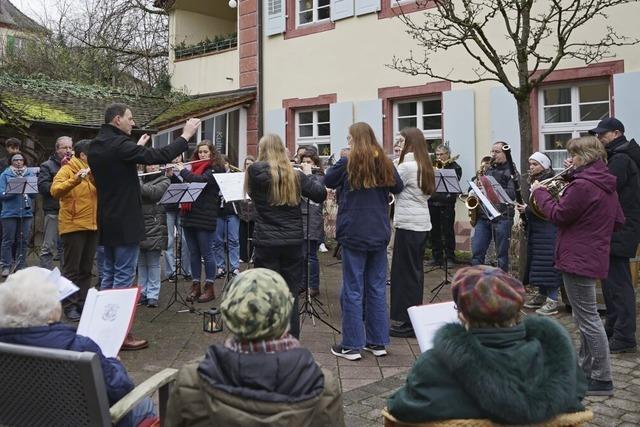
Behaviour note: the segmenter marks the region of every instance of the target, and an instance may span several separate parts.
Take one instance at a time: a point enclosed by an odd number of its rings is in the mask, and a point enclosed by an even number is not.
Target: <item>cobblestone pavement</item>
[[[313,352],[316,361],[339,377],[342,386],[345,407],[346,425],[350,427],[382,425],[380,410],[386,405],[386,397],[405,382],[406,373],[420,353],[416,340],[391,338],[388,356],[377,358],[364,351],[362,360],[354,362],[336,358],[330,352],[330,346],[340,342],[340,335],[317,319],[314,326],[312,318],[302,315],[301,343]],[[149,340],[150,348],[141,351],[131,352],[121,352],[120,357],[137,384],[166,366],[178,368],[186,363],[202,358],[206,348],[213,343],[222,342],[227,336],[227,331],[213,335],[202,332],[202,316],[194,313],[177,313],[183,306],[175,304],[153,321],[150,320],[165,307],[173,291],[173,284],[164,282],[161,289],[160,308],[154,309],[139,307],[133,331],[136,336]],[[589,397],[586,403],[595,415],[592,426],[640,426],[640,353],[634,354],[612,355],[612,360],[616,393],[613,398]],[[321,295],[314,307],[328,323],[340,329],[339,291],[341,280],[341,267],[327,254],[320,254],[321,274]],[[425,301],[429,301],[434,294],[432,290],[444,279],[444,273],[439,270],[425,274]],[[579,341],[569,313],[563,312],[556,317],[570,332],[577,346]],[[444,301],[451,298],[448,286],[439,293],[437,300]],[[219,298],[208,304],[196,304],[196,308],[201,309],[218,306]],[[181,293],[186,296],[189,283],[180,281],[178,286]],[[215,287],[217,297],[221,292],[223,283],[218,279]]]

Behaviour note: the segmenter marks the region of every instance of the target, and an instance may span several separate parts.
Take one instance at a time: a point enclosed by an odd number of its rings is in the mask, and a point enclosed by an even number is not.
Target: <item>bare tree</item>
[[[471,84],[489,81],[500,83],[513,95],[517,104],[521,142],[521,170],[528,169],[528,159],[533,150],[530,104],[531,93],[554,71],[563,59],[574,58],[590,64],[612,56],[611,47],[637,44],[640,40],[619,34],[611,22],[607,22],[607,12],[614,8],[637,2],[636,0],[435,0],[435,7],[423,14],[424,19],[418,22],[407,15],[400,14],[400,18],[406,26],[406,31],[423,50],[423,54],[417,58],[412,51],[406,58],[394,57],[391,67],[402,72],[455,82]],[[450,50],[462,50],[474,64],[470,69],[452,69],[437,61],[439,53]],[[590,25],[597,26],[594,31],[587,31]],[[593,33],[605,35],[593,37]],[[425,0],[417,0],[424,5]],[[597,31],[606,27],[606,31]]]
[[[75,0],[57,0],[55,13],[40,17],[41,23],[48,29],[47,33],[35,35],[23,48],[3,58],[2,69],[22,75],[42,74],[55,79],[78,81],[84,83],[115,86],[140,91],[148,91],[159,86],[168,91],[167,63],[168,59],[168,19],[165,10],[152,7],[152,1],[140,0],[88,0],[79,2]]]

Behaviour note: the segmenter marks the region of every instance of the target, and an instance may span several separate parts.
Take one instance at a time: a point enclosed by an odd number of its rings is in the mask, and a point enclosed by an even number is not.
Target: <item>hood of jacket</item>
[[[616,191],[616,177],[610,173],[605,163],[601,160],[597,160],[591,164],[578,167],[573,174],[569,177],[569,181],[573,181],[579,179],[587,180],[607,193],[612,193]]]
[[[79,157],[73,156],[66,165],[70,168],[73,173],[76,174],[79,170],[88,168],[89,167],[88,163],[85,162],[81,159]]]
[[[576,354],[566,330],[552,320],[537,316],[529,316],[522,323],[511,328],[487,329],[473,329],[469,331],[459,324],[448,324],[439,330],[435,338],[433,351],[435,356],[446,368],[472,399],[490,419],[510,424],[524,424],[541,422],[569,408],[579,407],[586,388],[583,375],[578,367]]]
[[[0,341],[6,343],[38,347],[47,347],[80,351],[79,349],[75,348],[76,334],[74,328],[60,323],[54,323],[50,325],[37,326],[22,328],[8,328],[0,329]]]
[[[218,389],[235,396],[245,399],[276,403],[287,403],[304,401],[319,396],[324,388],[324,377],[321,370],[308,350],[303,348],[298,348],[282,352],[268,353],[241,353],[233,351],[221,345],[214,345],[209,347],[204,359],[198,367],[198,374],[201,382],[214,389]]]
[[[622,135],[613,141],[605,147],[608,157],[610,157],[616,154],[621,153],[627,154],[636,164],[640,169],[640,147],[634,139],[628,141],[624,135]]]

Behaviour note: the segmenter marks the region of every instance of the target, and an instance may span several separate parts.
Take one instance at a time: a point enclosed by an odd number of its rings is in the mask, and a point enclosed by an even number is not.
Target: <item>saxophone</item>
[[[476,226],[478,214],[478,209],[480,205],[480,201],[472,190],[467,196],[460,195],[459,197],[465,204],[468,210],[469,220],[472,227]],[[487,162],[481,164],[475,175],[476,179],[476,182],[479,182],[481,176],[485,175],[491,164]]]

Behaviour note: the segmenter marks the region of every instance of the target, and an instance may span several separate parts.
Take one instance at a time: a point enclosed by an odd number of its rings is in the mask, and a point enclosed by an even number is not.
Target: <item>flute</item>
[[[138,173],[138,177],[152,175],[161,173],[167,169],[173,168],[175,169],[177,165],[177,164],[170,163],[160,167],[158,171],[142,173]],[[201,161],[199,160],[195,160],[197,161],[192,161],[183,163],[183,165],[191,164]]]

